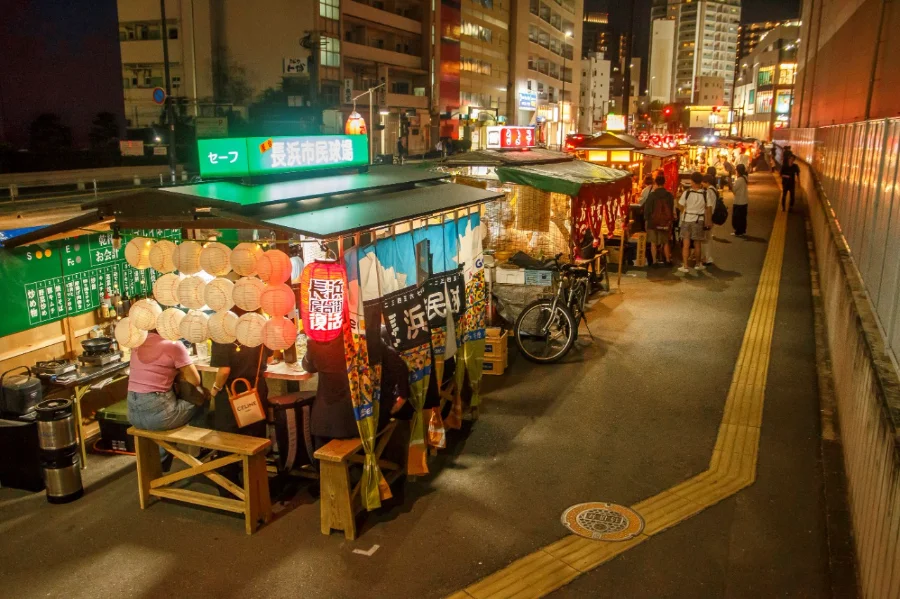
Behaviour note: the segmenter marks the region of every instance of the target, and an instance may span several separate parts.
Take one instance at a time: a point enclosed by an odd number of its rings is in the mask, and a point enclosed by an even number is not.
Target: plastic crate
[[[125,431],[131,426],[128,417],[127,399],[97,411],[96,418],[100,426],[101,442],[103,448],[116,451],[135,453],[134,438]]]

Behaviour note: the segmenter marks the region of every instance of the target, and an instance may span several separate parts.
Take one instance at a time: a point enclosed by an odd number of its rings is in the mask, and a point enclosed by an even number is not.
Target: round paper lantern
[[[251,312],[260,308],[260,297],[265,285],[261,280],[255,277],[244,277],[235,282],[232,292],[232,297],[235,305],[244,310]]]
[[[233,270],[240,276],[254,276],[257,272],[257,262],[264,252],[258,244],[245,242],[239,244],[233,249],[230,257]]]
[[[156,328],[157,319],[162,312],[160,305],[156,301],[149,299],[143,299],[134,303],[131,307],[128,315],[132,327],[146,331]]]
[[[151,247],[149,255],[150,266],[159,272],[170,273],[177,269],[173,260],[178,247],[174,242],[164,239],[158,241]]]
[[[282,350],[286,349],[295,343],[298,331],[296,326],[290,319],[283,317],[277,317],[266,321],[263,331],[263,341],[266,347],[273,350]]]
[[[290,259],[292,265],[291,278],[291,283],[299,283],[301,274],[303,269],[303,260],[298,256],[292,256]]]
[[[333,260],[316,260],[306,265],[301,278],[300,286],[301,298],[300,309],[305,333],[310,338],[318,342],[329,342],[341,334],[345,323],[347,282],[346,273],[341,263]],[[315,301],[311,302],[311,296]]]
[[[209,319],[208,324],[208,332],[211,339],[215,342],[223,344],[233,343],[236,339],[236,329],[239,319],[235,313],[228,311],[214,313]]]
[[[288,280],[291,274],[292,266],[289,256],[278,249],[266,251],[257,262],[257,273],[260,279],[268,283],[282,283]]]
[[[115,331],[115,337],[120,347],[132,349],[137,347],[143,344],[147,337],[147,331],[139,329],[133,326],[130,317],[124,317],[116,324]]]
[[[179,328],[182,337],[186,340],[192,343],[203,343],[208,337],[208,318],[206,314],[197,310],[190,310],[181,321]]]
[[[178,285],[176,295],[180,303],[189,309],[198,310],[202,309],[206,305],[205,298],[205,292],[206,284],[203,279],[198,276],[190,276],[183,279]]]
[[[157,320],[156,329],[160,336],[167,340],[174,341],[181,339],[180,326],[186,314],[182,310],[175,308],[168,308],[161,313]]]
[[[231,249],[227,246],[219,242],[209,242],[202,250],[200,256],[200,265],[202,269],[211,275],[216,276],[223,276],[227,274],[231,271],[231,261],[230,263]]]
[[[285,283],[271,284],[265,286],[260,296],[260,306],[264,312],[273,317],[281,317],[289,314],[296,304],[295,296],[293,290]]]
[[[366,123],[362,115],[354,110],[354,111],[349,114],[345,126],[345,134],[350,135],[366,135],[367,131]]]
[[[200,261],[200,255],[203,247],[197,242],[188,240],[183,242],[177,246],[177,251],[175,255],[174,262],[178,270],[185,275],[193,275],[197,273],[201,270]]]
[[[205,290],[205,302],[208,307],[217,312],[229,311],[234,304],[233,295],[234,284],[231,280],[223,278],[217,278],[206,284]]]
[[[174,306],[178,304],[177,288],[180,283],[185,277],[182,275],[171,272],[162,276],[155,281],[153,285],[153,294],[156,301],[165,306]]]
[[[250,312],[241,316],[238,320],[235,331],[237,341],[243,345],[249,347],[255,347],[260,345],[263,340],[263,330],[267,320],[258,313]]]
[[[139,237],[135,237],[128,242],[125,248],[125,258],[128,264],[137,269],[142,270],[150,266],[150,260],[149,256],[154,243],[147,238]]]

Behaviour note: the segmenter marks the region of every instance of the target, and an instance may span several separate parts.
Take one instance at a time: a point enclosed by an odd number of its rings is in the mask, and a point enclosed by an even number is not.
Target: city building
[[[742,68],[738,76],[732,113],[733,119],[732,131],[736,134],[771,141],[773,130],[790,126],[790,118],[793,101],[793,92],[797,74],[797,63],[800,29],[799,25],[786,24],[776,27],[762,36],[754,50],[742,60]]]
[[[761,37],[773,29],[781,25],[796,26],[800,26],[800,20],[793,20],[789,21],[769,21],[753,23],[746,23],[739,26],[738,31],[737,53],[736,60],[736,70],[740,70],[741,60],[742,58],[749,55],[756,47]]]
[[[601,130],[608,108],[610,89],[611,62],[598,53],[593,53],[581,61],[581,78],[579,106],[579,122],[578,131],[582,133],[591,133]]]
[[[691,102],[695,94],[695,84],[698,78],[704,76],[721,77],[724,81],[724,95],[726,103],[730,103],[734,79],[735,59],[737,48],[737,30],[740,20],[741,0],[685,0],[667,8],[675,13],[675,65],[672,98],[678,102]]]
[[[722,77],[706,76],[698,76],[695,82],[692,103],[696,105],[709,106],[723,106],[725,103],[724,91],[725,87],[725,82]]]
[[[672,86],[674,62],[675,38],[675,26],[677,22],[673,19],[664,18],[652,21],[650,40],[650,49],[648,75],[648,92],[651,101],[657,101],[669,104],[672,100]]]
[[[677,14],[677,8],[682,0],[652,0],[651,9],[651,22],[660,19],[674,19]]]
[[[508,95],[510,122],[521,126],[537,125],[536,137],[539,141],[553,147],[561,145],[565,135],[577,127],[577,101],[580,91],[580,58],[575,60],[574,48],[582,48],[583,8],[582,0],[515,0],[511,7],[510,47],[510,82],[515,93]]]
[[[584,12],[582,40],[582,50],[581,57],[586,58],[592,54],[600,54],[605,60],[611,60],[612,56],[618,54],[618,38],[610,26],[608,13],[591,11]]]

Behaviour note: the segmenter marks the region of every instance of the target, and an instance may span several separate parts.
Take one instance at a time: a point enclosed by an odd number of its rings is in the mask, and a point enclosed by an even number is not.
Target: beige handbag
[[[265,419],[265,411],[257,390],[259,371],[265,350],[260,345],[260,357],[256,372],[256,378],[252,387],[247,379],[243,378],[235,379],[232,383],[229,392],[229,400],[235,419],[238,428],[242,428]],[[242,382],[247,389],[239,394],[236,387],[239,382]]]

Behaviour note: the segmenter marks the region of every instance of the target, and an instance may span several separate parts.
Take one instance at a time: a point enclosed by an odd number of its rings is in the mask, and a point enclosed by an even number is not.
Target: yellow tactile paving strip
[[[447,599],[511,599],[542,597],[662,531],[683,521],[752,484],[755,480],[765,389],[784,252],[787,218],[785,212],[779,211],[776,216],[759,282],[729,391],[709,468],[697,476],[632,506],[646,520],[643,533],[626,542],[597,541],[574,535],[568,536],[514,562],[505,568],[452,595]]]

